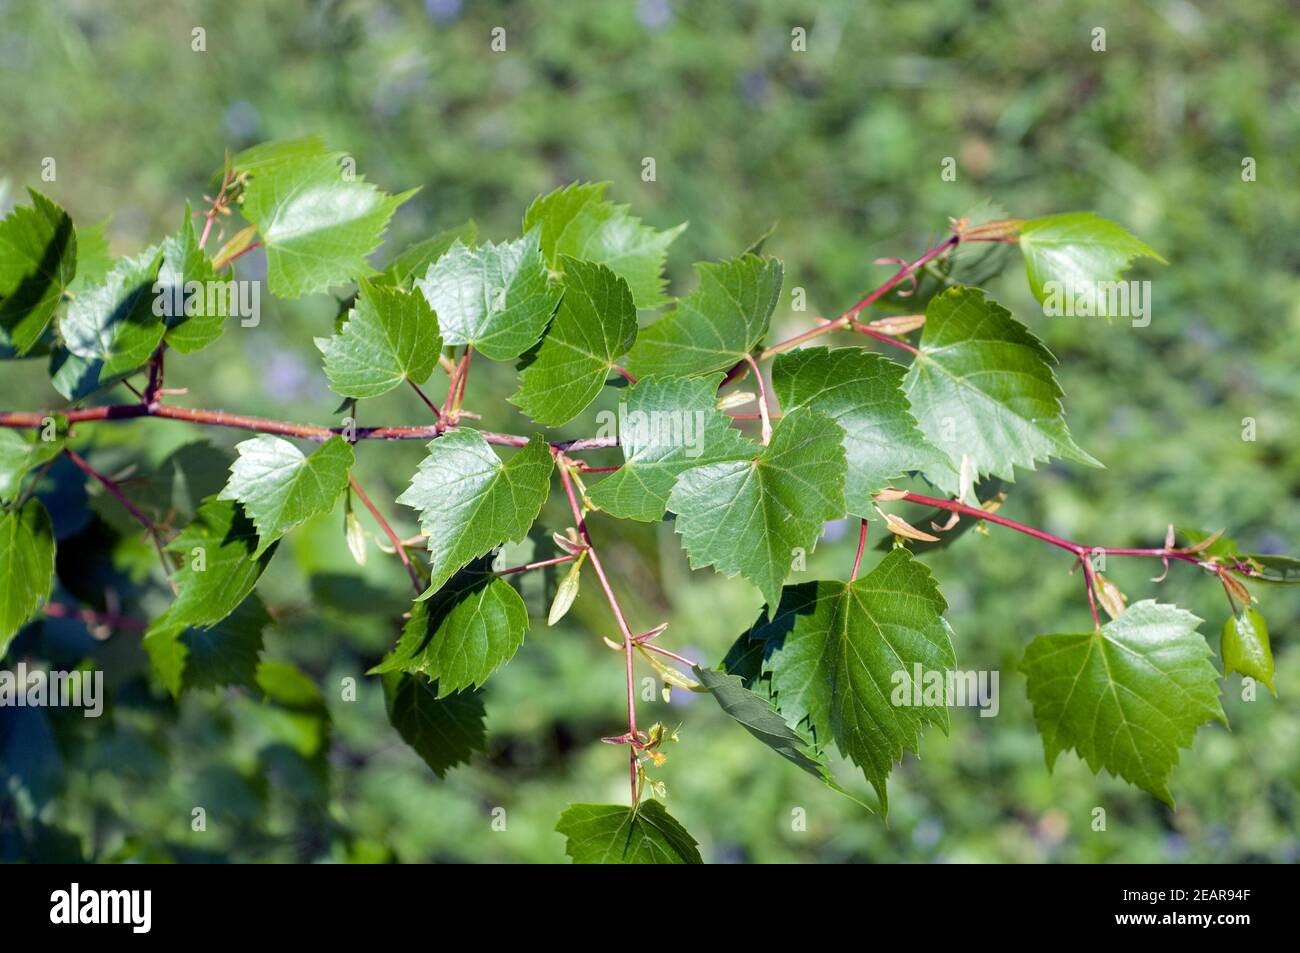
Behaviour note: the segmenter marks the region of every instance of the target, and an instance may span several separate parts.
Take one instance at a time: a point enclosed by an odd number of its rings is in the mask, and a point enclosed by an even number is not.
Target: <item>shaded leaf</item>
[[[478,571],[467,570],[453,578],[451,582],[429,600],[415,602],[395,649],[367,674],[382,674],[394,671],[425,673],[434,684],[437,697],[441,698],[463,689],[480,686],[499,668],[511,659],[522,644],[528,628],[527,610],[519,594],[503,579]]]
[[[154,247],[133,258],[119,259],[101,284],[85,290],[70,303],[60,323],[60,328],[67,350],[85,363],[85,375],[102,385],[133,372],[146,363],[163,337],[166,327],[154,308],[156,297],[153,288],[163,256],[161,249]]]
[[[174,577],[178,590],[177,597],[166,613],[169,623],[196,626],[211,626],[233,612],[250,593],[273,556],[277,544],[273,544],[254,556],[260,545],[255,526],[245,513],[241,504],[231,500],[209,498],[201,503],[193,521],[165,547],[179,557],[180,565]]]
[[[886,782],[894,763],[901,762],[904,750],[918,752],[922,729],[929,723],[948,731],[946,697],[935,702],[922,688],[929,673],[946,673],[955,667],[950,628],[942,617],[946,604],[930,571],[902,548],[890,551],[870,573],[852,582],[824,581],[788,587],[770,622],[751,631],[750,639],[763,643],[764,663],[781,714],[790,724],[806,720],[821,745],[833,739],[841,752],[861,768],[887,810]]]
[[[65,292],[73,281],[77,268],[77,234],[67,213],[55,203],[38,192],[28,189],[32,206],[17,206],[0,223],[0,347],[9,346],[19,355],[29,352],[41,338]]]
[[[190,208],[187,204],[185,217],[180,230],[162,242],[162,259],[157,278],[157,285],[170,306],[171,313],[166,316],[164,337],[168,345],[185,354],[194,353],[215,342],[223,332],[227,315],[234,313],[225,290],[227,283],[214,284],[217,280],[211,261],[199,244]],[[199,289],[190,288],[191,283],[198,283]]]
[[[179,697],[185,689],[206,689],[234,685],[255,687],[262,648],[262,632],[272,621],[257,594],[250,594],[232,613],[209,628],[195,627],[171,622],[167,612],[155,620],[142,640],[142,646],[150,657],[151,665],[173,697]]]
[[[747,688],[739,675],[695,667],[694,672],[701,685],[710,692],[723,710],[757,739],[802,770],[820,780],[833,790],[848,797],[865,808],[870,809],[838,784],[826,764],[824,755],[807,739],[794,730],[774,707],[769,699]]]
[[[455,765],[468,763],[474,751],[486,751],[485,711],[480,690],[464,691],[440,698],[437,686],[422,675],[393,672],[383,677],[386,705],[390,722],[402,738],[425,762],[440,779]]]

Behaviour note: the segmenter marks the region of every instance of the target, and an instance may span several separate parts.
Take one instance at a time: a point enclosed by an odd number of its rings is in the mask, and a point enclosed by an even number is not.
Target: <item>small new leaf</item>
[[[1225,677],[1235,671],[1263,682],[1273,694],[1277,694],[1274,685],[1274,665],[1266,622],[1257,610],[1250,608],[1230,617],[1224,624],[1221,637],[1221,654]]]
[[[580,590],[581,569],[586,556],[585,552],[574,561],[558,586],[548,614],[547,622],[548,626],[553,626],[567,614]]]

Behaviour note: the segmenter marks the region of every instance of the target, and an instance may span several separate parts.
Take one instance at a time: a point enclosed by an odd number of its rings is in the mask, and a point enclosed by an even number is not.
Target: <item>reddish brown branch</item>
[[[354,477],[349,474],[350,486],[381,528],[389,540],[410,577],[417,594],[423,593],[424,583],[410,559],[403,542],[377,508],[362,489]]]

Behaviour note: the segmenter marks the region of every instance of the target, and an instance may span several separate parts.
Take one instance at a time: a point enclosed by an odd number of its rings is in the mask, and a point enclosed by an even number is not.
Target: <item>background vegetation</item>
[[[1300,18],[1271,0],[1062,3],[634,2],[187,2],[0,2],[0,169],[14,194],[29,184],[46,190],[83,225],[106,219],[114,253],[133,253],[175,229],[187,198],[199,203],[225,153],[265,139],[320,133],[385,189],[423,188],[397,215],[385,253],[472,215],[487,238],[509,238],[532,196],[574,179],[602,180],[656,227],[691,221],[669,256],[674,292],[690,289],[692,260],[735,254],[777,222],[766,249],[786,260],[787,285],[808,288],[810,313],[837,313],[887,274],[874,258],[918,254],[952,217],[987,199],[1020,216],[1092,208],[1148,241],[1171,262],[1135,272],[1155,286],[1151,327],[1041,316],[1017,265],[990,288],[1058,354],[1072,432],[1109,470],[1053,464],[1012,487],[1004,513],[1098,545],[1158,545],[1168,523],[1228,530],[1250,550],[1295,552],[1300,520],[1300,249],[1294,235],[1300,215]],[[622,720],[621,663],[598,639],[612,628],[605,603],[590,592],[554,630],[538,618],[522,651],[488,688],[490,754],[438,781],[386,723],[378,681],[361,675],[393,640],[410,592],[398,563],[373,550],[360,585],[343,543],[341,511],[289,536],[260,587],[277,620],[265,655],[297,666],[322,688],[321,701],[274,707],[237,690],[188,694],[177,707],[153,681],[133,633],[97,642],[79,622],[51,619],[28,628],[8,655],[71,667],[88,658],[108,673],[112,709],[99,721],[34,710],[0,709],[0,859],[559,861],[555,819],[569,801],[620,801],[627,797],[623,753],[597,743]],[[1177,811],[1064,755],[1049,776],[1016,665],[1031,636],[1088,625],[1082,584],[1065,555],[996,529],[930,557],[950,604],[960,667],[1001,671],[1001,714],[986,720],[963,708],[892,776],[888,826],[774,758],[703,697],[645,706],[684,729],[664,771],[672,809],[714,861],[1295,861],[1300,858],[1300,656],[1292,644],[1300,603],[1294,593],[1262,592],[1277,659],[1279,697],[1241,702],[1236,675],[1224,695],[1232,729],[1204,727],[1172,778]],[[201,358],[168,361],[168,384],[191,389],[181,403],[322,422],[336,409],[310,338],[328,331],[338,305],[324,295],[285,304],[266,297],[259,329],[233,328]],[[670,620],[674,647],[715,662],[762,603],[753,586],[689,570],[671,529],[593,520],[592,531],[617,574],[636,626]],[[42,489],[62,540],[85,551],[80,564],[60,563],[60,583],[153,615],[167,603],[151,550],[113,508],[71,467],[57,466]],[[205,439],[225,451],[244,435],[143,420],[79,431],[102,469],[147,471],[180,445]],[[1180,565],[1157,587],[1148,564],[1114,562],[1110,573],[1133,598],[1156,594],[1198,613],[1215,650],[1227,603],[1211,581]],[[408,534],[415,513],[393,505],[424,449],[398,444],[359,447],[358,478]],[[0,364],[0,408],[59,406],[40,361]],[[467,403],[500,430],[522,425],[488,374],[471,382]],[[832,525],[805,578],[847,573],[853,534]],[[365,410],[370,423],[424,420],[415,395],[399,389]],[[524,588],[543,615],[553,581],[535,577]],[[809,326],[784,297],[777,333]],[[112,550],[138,555],[129,574],[109,569]],[[489,52],[492,27],[507,27],[508,51]],[[790,51],[794,26],[808,29],[807,53]],[[207,808],[208,831],[190,831],[193,806]],[[57,158],[57,182],[39,181],[45,156]],[[346,676],[360,680],[357,702],[340,700]],[[957,181],[940,180],[943,157],[958,159]],[[1244,156],[1257,159],[1258,182],[1241,181]],[[241,277],[261,276],[257,254],[240,261]],[[191,52],[193,27],[206,28],[207,52]],[[1105,833],[1090,830],[1093,807],[1108,810]],[[1256,418],[1258,440],[1242,440],[1242,418]],[[645,156],[656,159],[657,181],[640,180]],[[1090,49],[1096,26],[1107,29],[1107,51]],[[807,831],[791,830],[792,809],[806,810]],[[506,830],[490,827],[495,806],[506,807]],[[569,521],[552,499],[552,526]],[[590,411],[571,430],[590,432]]]

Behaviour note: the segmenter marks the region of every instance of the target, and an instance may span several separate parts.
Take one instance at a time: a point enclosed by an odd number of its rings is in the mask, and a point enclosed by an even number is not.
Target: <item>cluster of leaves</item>
[[[317,139],[257,146],[232,158],[222,173],[219,201],[249,222],[211,257],[188,209],[178,232],[136,256],[110,261],[100,230],[76,228],[58,206],[38,192],[0,224],[0,357],[49,359],[51,385],[74,405],[85,405],[136,374],[153,374],[163,348],[190,355],[216,340],[228,321],[205,308],[202,288],[257,242],[266,252],[268,290],[283,298],[347,288],[351,296],[331,335],[315,339],[332,389],[351,402],[426,383],[441,364],[463,375],[469,353],[519,366],[518,390],[508,398],[534,425],[529,435],[504,442],[464,424],[450,396],[425,457],[397,502],[417,511],[428,554],[415,570],[421,588],[392,651],[377,666],[393,726],[439,776],[484,748],[482,685],[517,653],[530,626],[526,606],[491,556],[532,529],[559,469],[579,486],[582,510],[651,523],[671,516],[691,564],[751,581],[768,605],[716,668],[658,669],[667,683],[711,693],[726,712],[780,755],[840,791],[826,760],[831,745],[860,768],[885,808],[889,773],[931,724],[947,730],[947,707],[913,673],[952,671],[956,662],[946,602],[919,554],[930,535],[883,511],[894,482],[916,475],[961,501],[976,500],[975,489],[1055,458],[1100,466],[1069,434],[1050,351],[1031,330],[969,281],[988,263],[955,256],[936,262],[942,281],[927,302],[907,367],[857,347],[772,348],[771,385],[783,413],[767,433],[767,393],[727,390],[762,353],[783,288],[783,264],[755,248],[735,258],[697,264],[694,290],[674,301],[666,295],[665,252],[682,227],[656,231],[605,198],[604,185],[572,185],[535,200],[515,238],[481,242],[472,222],[402,250],[383,271],[368,263],[395,209],[413,193],[390,196],[356,176]],[[143,643],[159,680],[175,697],[189,688],[276,683],[276,669],[259,657],[270,617],[255,590],[283,535],[352,498],[353,441],[336,434],[307,454],[285,437],[264,433],[240,443],[228,476],[194,500],[186,526],[160,543],[176,599],[149,624]],[[1199,724],[1224,717],[1198,619],[1171,605],[1109,599],[1115,619],[1093,631],[1036,637],[1022,663],[1049,764],[1066,748],[1172,803],[1166,780]],[[51,595],[57,552],[49,514],[32,488],[70,439],[67,423],[54,416],[31,437],[0,428],[0,656]],[[1159,256],[1114,224],[1082,213],[997,223],[997,241],[1021,247],[1031,290],[1042,301],[1048,282],[1114,281],[1136,256]],[[573,805],[558,823],[575,862],[699,862],[696,841],[655,801],[627,805]],[[1266,626],[1237,576],[1294,583],[1294,561],[1237,552],[1230,542],[1193,536],[1188,551],[1238,589],[1222,640],[1224,668],[1273,684]],[[879,515],[898,538],[876,567],[861,577],[786,585],[794,555],[813,551],[828,520]],[[624,386],[619,468],[591,484],[541,430],[574,421],[610,383]],[[549,621],[573,602],[588,546],[573,527],[556,537],[574,562]],[[759,399],[765,439],[749,437],[726,411]],[[168,294],[185,305],[170,315],[155,307]]]

